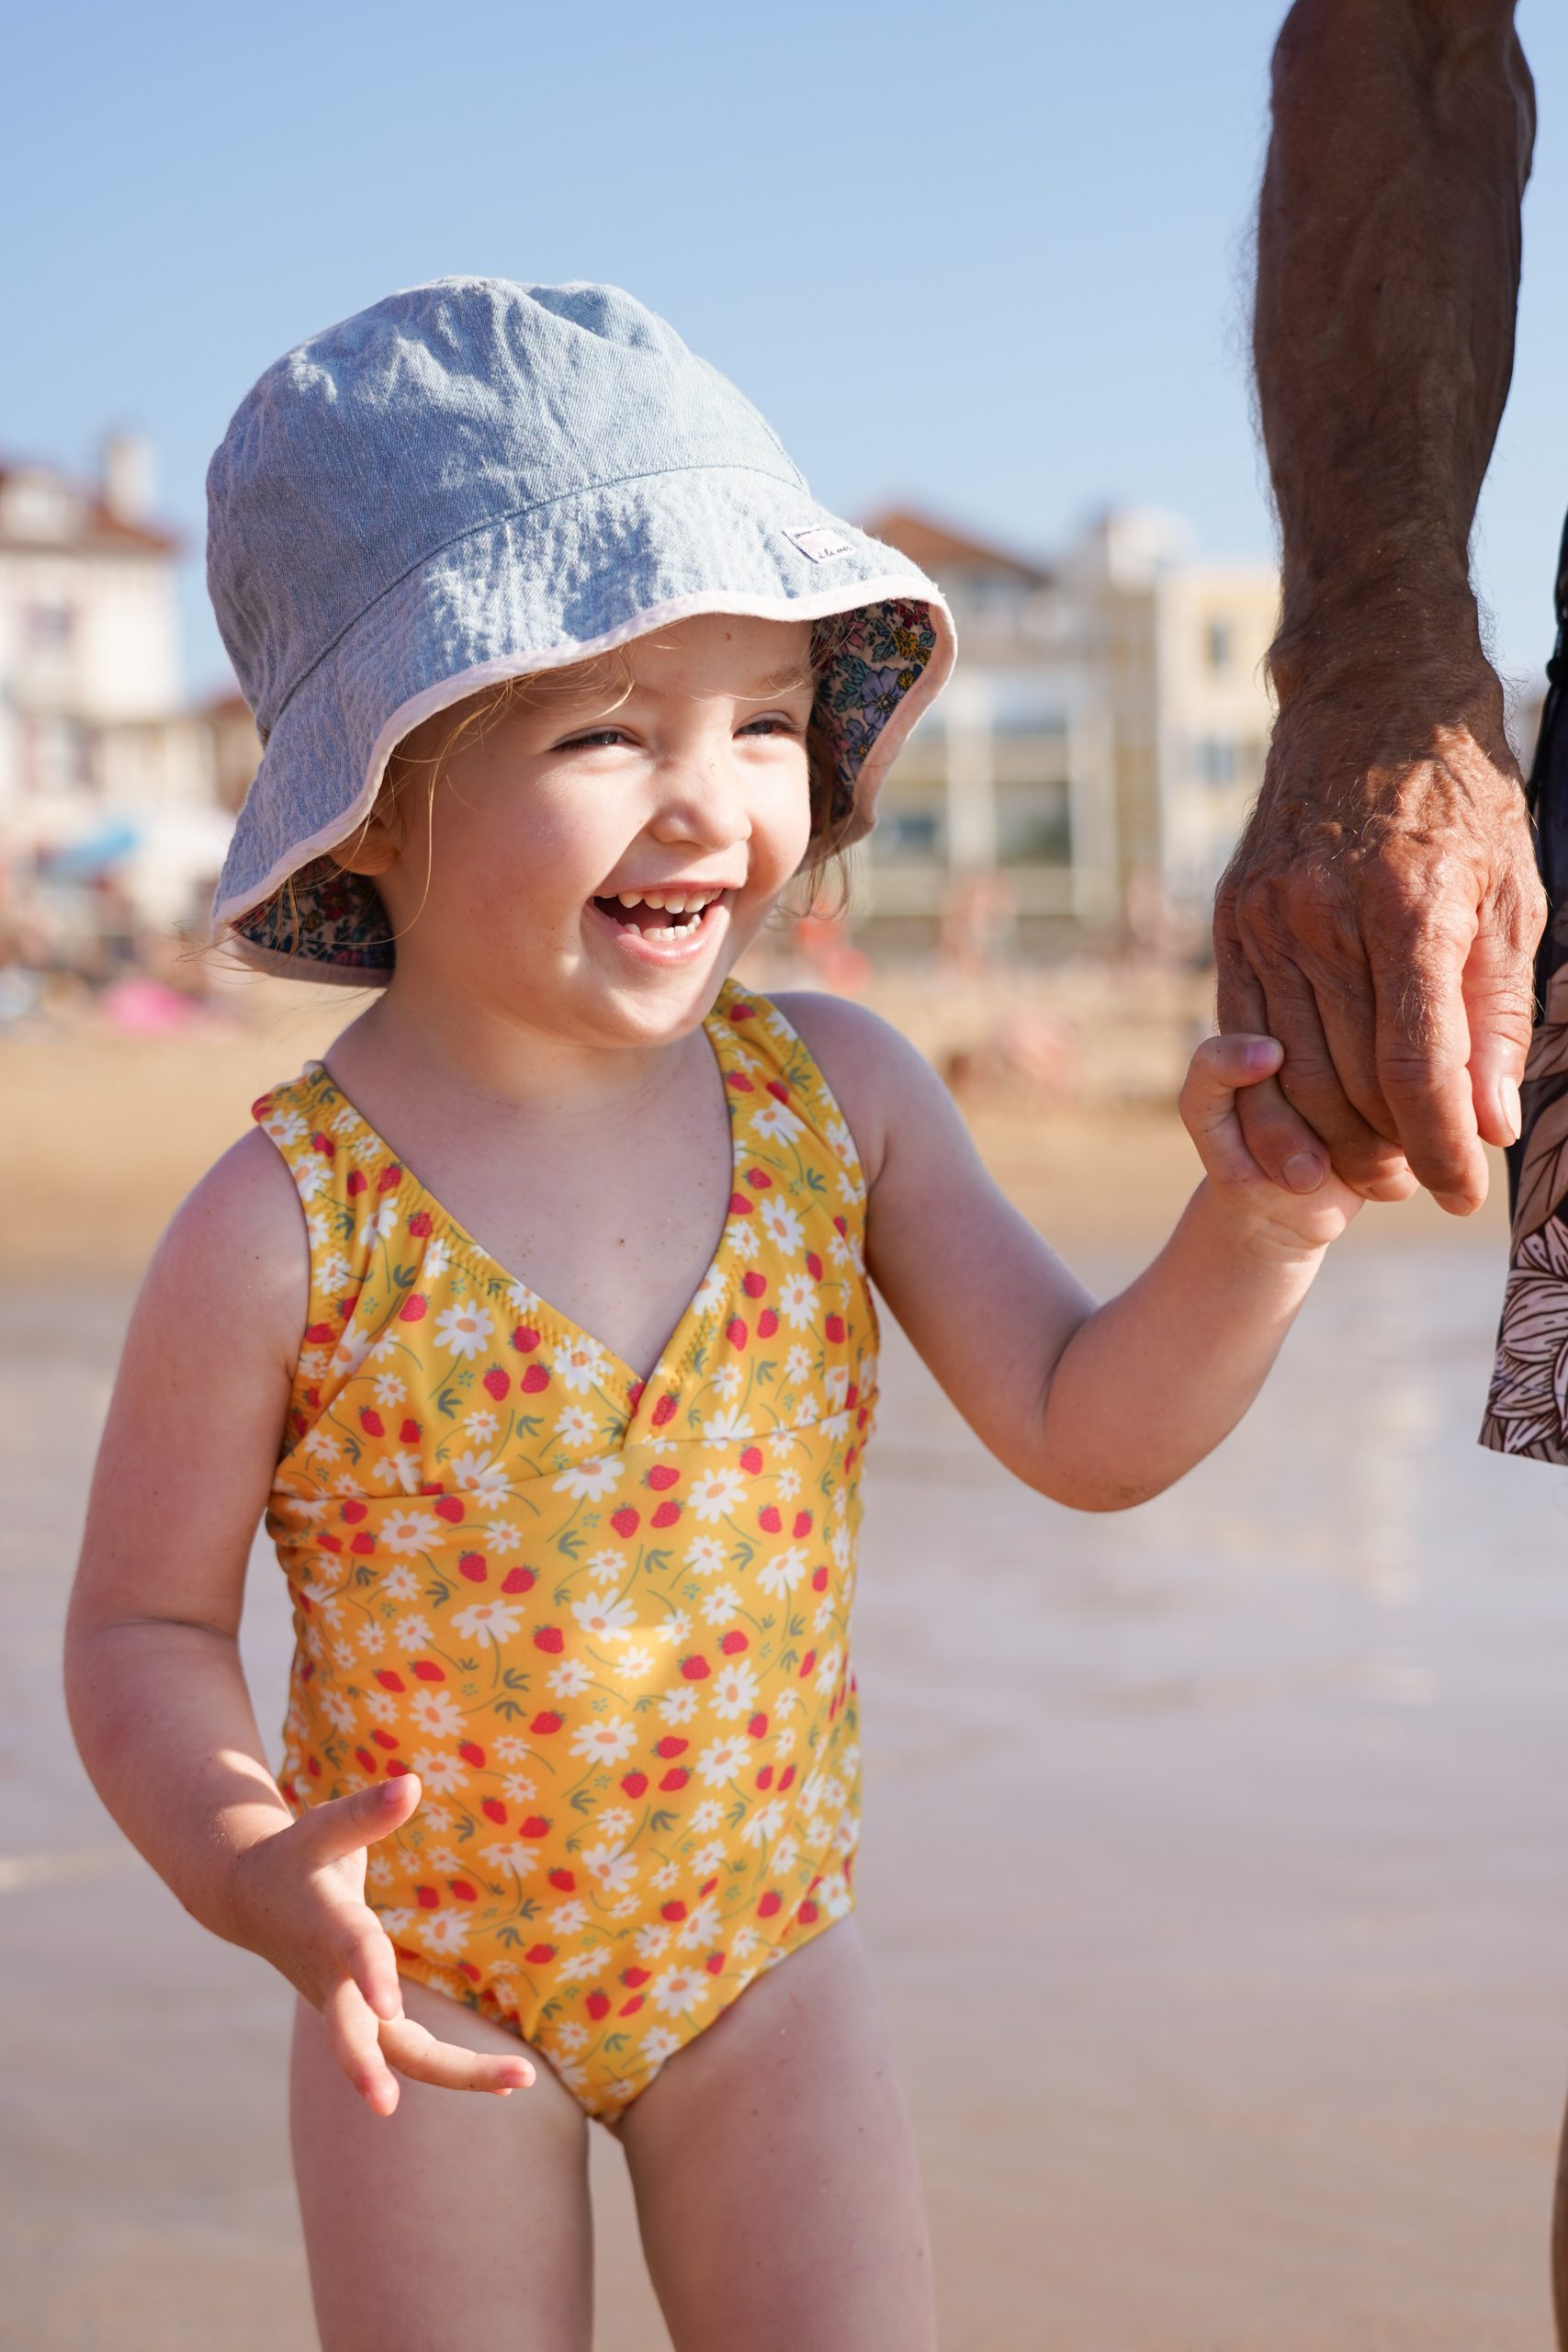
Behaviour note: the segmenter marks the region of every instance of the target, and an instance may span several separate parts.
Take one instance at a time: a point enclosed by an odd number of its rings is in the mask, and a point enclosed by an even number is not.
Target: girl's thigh
[[[400,2078],[399,2105],[389,2119],[374,2116],[335,2065],[318,2013],[300,2001],[296,2015],[291,2085],[293,2154],[321,2352],[435,2352],[462,2344],[503,2352],[588,2352],[592,2335],[592,2236],[587,2184],[587,2124],[578,2104],[536,2053],[537,2081],[504,2098],[440,2089]],[[515,2051],[515,2038],[438,1993],[405,1979],[405,2010],[446,2041]]]
[[[852,1918],[840,1921],[751,1984],[733,2006],[671,2059],[624,2117],[619,2132],[631,2170],[649,2267],[679,2352],[930,2352],[935,2342],[929,2245],[909,2120],[863,1948]]]

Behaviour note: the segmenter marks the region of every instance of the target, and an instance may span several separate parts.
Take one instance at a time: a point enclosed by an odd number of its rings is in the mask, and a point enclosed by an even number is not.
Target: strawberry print
[[[487,1255],[368,1126],[318,1061],[254,1106],[300,1188],[311,1233],[311,1300],[266,1518],[293,1599],[296,1645],[279,1781],[296,1809],[412,1770],[424,1796],[406,1828],[378,1845],[372,1890],[405,1972],[508,2026],[541,2050],[590,2113],[611,2119],[759,1973],[851,1908],[859,1809],[858,1715],[849,1656],[861,1453],[874,1423],[877,1329],[863,1267],[864,1182],[846,1125],[811,1056],[780,1009],[727,982],[705,1024],[725,1087],[735,1159],[734,1193],[714,1261],[654,1371],[645,1379]]]

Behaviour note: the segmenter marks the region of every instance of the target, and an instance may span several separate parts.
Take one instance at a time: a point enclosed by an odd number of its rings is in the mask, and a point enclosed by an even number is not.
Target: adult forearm
[[[235,1860],[255,1841],[288,1828],[291,1816],[267,1765],[234,1641],[213,1629],[154,1619],[73,1629],[67,1646],[67,1698],[76,1742],[94,1785],[119,1826],[197,1920],[221,1936],[237,1936],[232,1896]]]
[[[1534,120],[1531,79],[1513,28],[1511,0],[1299,0],[1283,27],[1274,59],[1272,135],[1260,199],[1255,341],[1261,422],[1282,534],[1282,618],[1272,662],[1281,700],[1334,672],[1482,654],[1468,573],[1473,514],[1509,385],[1520,257],[1519,201],[1529,171]]]
[[[1055,1367],[1046,1402],[1039,1487],[1049,1495],[1076,1508],[1102,1510],[1130,1507],[1163,1490],[1209,1453],[1238,1422],[1258,1394],[1315,1273],[1319,1253],[1303,1253],[1299,1242],[1238,1241],[1235,1220],[1206,1182],[1196,1192],[1167,1246],[1141,1276],[1078,1325]]]

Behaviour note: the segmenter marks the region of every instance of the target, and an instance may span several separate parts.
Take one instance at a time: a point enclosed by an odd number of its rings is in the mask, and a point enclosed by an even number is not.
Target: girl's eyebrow
[[[739,699],[764,699],[772,695],[815,685],[814,675],[808,666],[795,662],[760,680],[739,695]]]

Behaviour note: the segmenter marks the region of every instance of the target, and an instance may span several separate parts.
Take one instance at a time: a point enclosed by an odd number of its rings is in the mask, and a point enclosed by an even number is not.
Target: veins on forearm
[[[1393,660],[1436,641],[1479,643],[1468,577],[1469,531],[1510,379],[1520,248],[1519,199],[1529,167],[1534,113],[1529,75],[1504,0],[1297,0],[1275,51],[1272,137],[1259,205],[1255,343],[1262,428],[1280,519],[1285,604],[1275,662],[1282,695],[1341,629],[1370,630],[1378,644],[1360,650]]]

